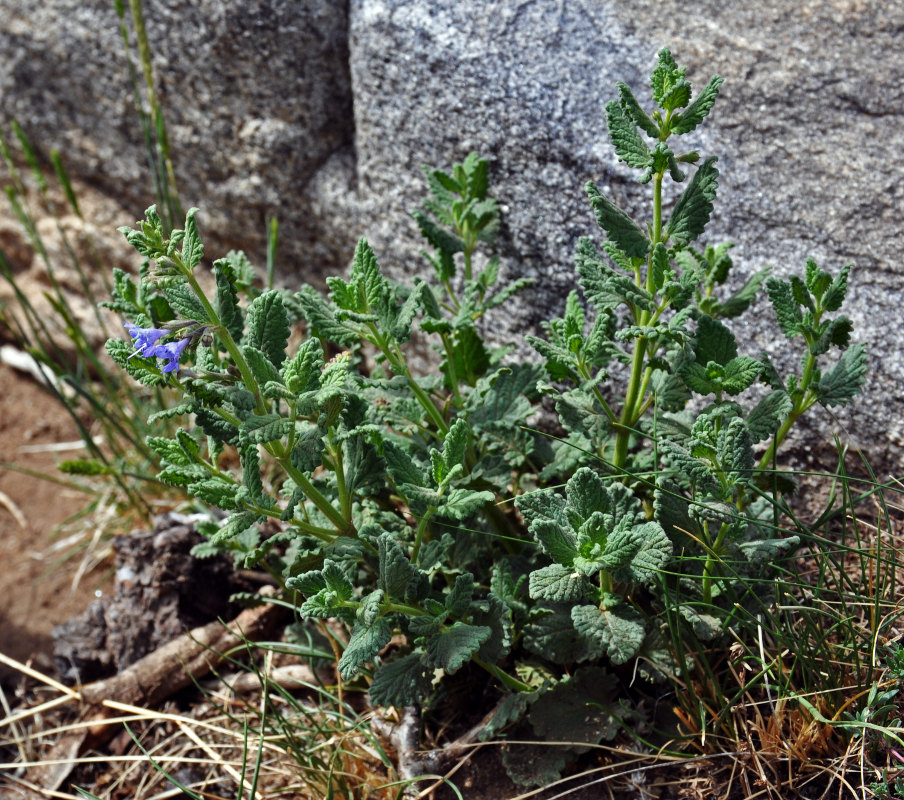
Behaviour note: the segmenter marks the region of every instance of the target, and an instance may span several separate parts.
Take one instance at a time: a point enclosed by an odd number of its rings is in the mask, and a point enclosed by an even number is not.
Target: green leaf
[[[165,288],[163,293],[172,308],[182,319],[205,323],[209,322],[208,318],[203,306],[193,291],[187,286],[183,284],[177,284]]]
[[[283,363],[281,371],[282,379],[287,387],[295,394],[299,394],[318,389],[320,382],[320,372],[323,365],[323,356],[321,344],[317,339],[309,338],[300,345],[294,356]]]
[[[318,425],[312,424],[302,428],[300,434],[296,429],[296,441],[291,454],[291,460],[294,467],[303,472],[311,472],[322,465],[325,446],[324,438],[326,434],[324,429]]]
[[[607,656],[616,665],[625,663],[635,654],[642,644],[645,636],[645,628],[642,614],[617,595],[608,594],[604,597],[605,609],[590,605],[574,606],[571,613],[573,623],[578,634]]]
[[[654,290],[658,293],[662,288],[665,281],[665,277],[671,272],[667,248],[660,242],[654,247],[651,263]]]
[[[568,481],[566,487],[566,511],[572,524],[577,527],[591,516],[595,512],[600,511],[604,512],[609,511],[611,503],[609,495],[601,479],[594,470],[588,467],[581,467]]]
[[[365,663],[372,661],[377,655],[389,642],[392,636],[392,631],[388,623],[383,619],[378,619],[370,625],[366,625],[360,622],[354,626],[350,639],[338,663],[339,672],[343,680],[350,681],[359,673]]]
[[[256,523],[258,516],[251,512],[239,512],[231,515],[210,539],[210,544],[217,545],[235,537],[249,529]]]
[[[698,363],[705,364],[710,361],[725,365],[737,356],[737,345],[734,335],[726,326],[709,316],[705,315],[700,317],[695,339],[695,355]]]
[[[671,133],[681,135],[691,131],[698,126],[709,113],[714,103],[723,80],[720,76],[713,76],[694,101],[680,114],[673,116],[670,126]]]
[[[495,501],[495,495],[488,491],[474,491],[462,488],[456,488],[444,495],[436,512],[438,517],[460,521],[465,519],[485,504]]]
[[[460,617],[466,614],[470,606],[474,588],[474,579],[472,573],[464,573],[457,576],[452,588],[446,598],[445,605],[446,609],[451,616],[456,617]]]
[[[619,93],[619,99],[624,110],[634,123],[652,138],[658,139],[660,134],[659,128],[656,124],[641,108],[629,87],[624,82],[618,82],[616,86]]]
[[[630,258],[645,258],[649,249],[650,243],[648,238],[630,217],[601,193],[592,181],[588,181],[585,185],[585,190],[596,215],[599,226],[604,230],[609,238]]]
[[[251,414],[243,423],[240,429],[240,436],[250,443],[262,444],[277,440],[288,435],[293,425],[292,421],[278,414],[271,414],[260,416]]]
[[[189,270],[193,270],[201,260],[203,256],[203,245],[200,238],[195,217],[199,210],[196,208],[191,208],[187,213],[185,221],[185,235],[183,240],[181,253],[183,262]]]
[[[657,305],[653,296],[642,287],[636,285],[632,277],[616,272],[601,260],[590,238],[582,237],[578,243],[576,255],[577,269],[580,279],[580,283],[587,297],[599,311],[608,307],[624,303],[652,312]]]
[[[738,357],[730,360],[725,366],[725,372],[722,382],[722,389],[732,395],[736,395],[750,387],[756,380],[764,368],[762,363],[750,357]]]
[[[553,564],[531,572],[529,582],[529,594],[532,599],[544,599],[556,602],[578,602],[588,597],[590,587],[585,577],[571,568],[557,564]]]
[[[674,245],[685,246],[700,236],[709,220],[717,190],[719,172],[714,165],[717,159],[712,157],[703,162],[695,172],[689,184],[677,201],[665,231],[664,238],[672,241]]]
[[[442,459],[447,471],[451,470],[455,466],[459,466],[463,464],[469,440],[469,434],[468,425],[464,418],[458,418],[450,427],[444,439],[442,455]]]
[[[379,572],[377,582],[378,587],[391,599],[402,599],[410,582],[416,575],[416,571],[412,566],[397,540],[389,532],[383,532],[379,538],[378,543],[378,554]]]
[[[426,648],[433,665],[444,670],[449,674],[453,673],[470,660],[471,657],[489,637],[491,633],[491,628],[483,626],[469,625],[462,622],[455,622],[451,627],[445,629],[428,640]]]
[[[640,546],[633,556],[628,566],[627,572],[634,581],[643,582],[649,582],[655,580],[666,567],[672,555],[672,544],[658,521],[648,521],[631,529],[631,533],[640,541]]]
[[[213,269],[216,285],[215,307],[219,318],[235,342],[239,343],[242,337],[244,325],[243,316],[239,304],[235,272],[231,262],[225,259],[221,259],[214,262]]]
[[[264,352],[255,347],[248,345],[243,345],[241,350],[256,380],[261,387],[269,382],[282,383],[282,378],[279,370]]]
[[[621,104],[617,101],[611,101],[605,106],[610,137],[619,160],[634,168],[643,169],[647,167],[651,160],[651,155],[649,149],[637,130],[635,124],[626,114]]]
[[[733,484],[749,478],[752,472],[754,459],[750,434],[743,419],[735,418],[730,421],[727,428],[723,428],[719,435],[718,462],[726,474],[726,479]]]
[[[278,371],[286,357],[286,348],[290,332],[287,320],[287,316],[280,291],[273,289],[263,293],[253,300],[247,309],[247,333],[246,340],[249,345],[263,352]]]
[[[746,418],[747,427],[753,443],[764,441],[771,437],[779,428],[793,408],[793,401],[786,391],[778,388],[762,399]]]
[[[619,680],[601,667],[589,666],[578,669],[573,675],[565,678],[549,691],[542,694],[531,707],[530,720],[537,735],[547,741],[576,742],[591,745],[614,738],[620,729]]]
[[[390,440],[385,440],[383,444],[383,454],[386,461],[389,474],[396,486],[408,485],[425,487],[428,482],[426,473],[424,469],[416,465],[409,455],[400,447]]]
[[[865,348],[862,343],[858,343],[844,352],[838,362],[827,372],[822,375],[818,385],[819,402],[826,407],[838,405],[846,405],[859,393],[865,380],[868,367],[868,362]]]
[[[592,648],[586,640],[577,634],[571,618],[569,605],[557,604],[546,606],[535,606],[524,629],[523,636],[524,645],[527,650],[557,664],[572,664],[598,655],[598,648]]]
[[[750,276],[740,289],[723,302],[717,304],[716,309],[719,316],[727,318],[733,318],[738,316],[749,308],[758,293],[761,286],[769,274],[771,268],[767,267]]]
[[[767,294],[772,304],[779,325],[784,334],[790,339],[797,335],[801,332],[801,326],[803,319],[802,313],[798,304],[794,299],[790,283],[770,276],[765,282]]]
[[[432,683],[433,670],[425,660],[422,652],[416,651],[382,666],[376,673],[370,687],[369,694],[371,704],[375,706],[389,706],[402,707],[421,702],[429,694]]]
[[[847,292],[847,285],[849,273],[851,269],[851,265],[845,265],[822,297],[821,302],[823,310],[828,311],[835,311],[839,309],[842,304]]]

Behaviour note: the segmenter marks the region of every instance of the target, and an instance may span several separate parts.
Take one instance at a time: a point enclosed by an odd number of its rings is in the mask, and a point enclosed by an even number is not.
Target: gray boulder
[[[847,311],[871,353],[871,376],[855,412],[840,419],[885,470],[904,467],[904,392],[901,388],[899,224],[902,121],[904,5],[784,0],[750,4],[679,0],[548,0],[283,2],[167,4],[146,0],[145,9],[184,204],[202,206],[201,226],[214,256],[224,247],[243,247],[262,264],[264,221],[277,214],[281,224],[280,267],[285,280],[316,279],[344,267],[359,236],[367,235],[387,270],[400,279],[425,270],[416,227],[409,214],[424,194],[420,165],[448,166],[474,149],[491,160],[492,188],[505,213],[498,245],[506,277],[533,276],[538,284],[493,323],[495,336],[518,343],[540,318],[560,313],[563,296],[574,284],[572,250],[579,235],[599,234],[580,187],[589,178],[638,218],[648,207],[648,189],[638,186],[607,144],[603,107],[622,79],[646,100],[646,81],[660,47],[669,46],[697,88],[716,72],[726,78],[719,102],[695,140],[702,155],[719,155],[721,192],[705,241],[733,240],[738,281],[768,264],[782,277],[801,268],[809,255],[834,274],[845,263],[854,263]],[[76,172],[122,202],[131,223],[151,200],[114,17],[106,1],[54,0],[11,16],[17,23],[0,32],[0,81],[5,115],[16,116],[45,147],[61,146]],[[763,299],[737,328],[754,352],[764,346],[778,361],[794,362]],[[829,416],[817,411],[809,442],[824,438]]]

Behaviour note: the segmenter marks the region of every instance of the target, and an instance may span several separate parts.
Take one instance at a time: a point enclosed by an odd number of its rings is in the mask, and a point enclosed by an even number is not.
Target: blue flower
[[[124,324],[133,340],[136,350],[128,357],[131,358],[137,355],[144,357],[149,357],[158,340],[169,333],[167,330],[154,328],[142,328],[136,325],[129,323]]]
[[[167,373],[179,370],[179,359],[183,350],[189,342],[188,338],[176,341],[168,342],[154,347],[145,354],[149,356],[152,355],[162,359],[166,359],[167,363],[162,368],[162,372]]]

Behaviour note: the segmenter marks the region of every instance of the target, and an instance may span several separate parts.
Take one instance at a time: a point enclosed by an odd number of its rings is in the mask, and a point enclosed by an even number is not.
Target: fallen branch
[[[223,661],[225,654],[244,643],[269,637],[288,612],[284,605],[266,604],[244,610],[230,623],[214,622],[192,630],[152,652],[115,676],[83,685],[77,690],[66,689],[72,698],[83,703],[81,718],[85,725],[64,735],[51,750],[48,761],[60,759],[69,763],[31,767],[23,779],[29,789],[54,792],[61,786],[82,753],[106,743],[119,729],[118,723],[107,721],[113,713],[108,704],[148,707],[156,706],[181,689],[207,674]]]

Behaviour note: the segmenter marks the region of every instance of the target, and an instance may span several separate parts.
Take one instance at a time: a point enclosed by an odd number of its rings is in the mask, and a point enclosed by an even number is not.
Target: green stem
[[[472,660],[482,668],[495,677],[508,688],[514,691],[523,692],[531,692],[535,688],[512,676],[497,666],[489,663],[481,659],[476,655],[472,655]]]
[[[344,467],[341,444],[337,447],[330,436],[329,443],[329,451],[333,461],[333,465],[337,483],[337,490],[339,495],[341,514],[344,520],[351,520],[352,499],[347,487],[344,472]]]
[[[429,529],[429,520],[436,511],[436,507],[428,507],[427,511],[419,521],[414,544],[410,559],[412,563],[416,562],[422,544],[425,538],[429,539],[428,535]]]
[[[635,341],[630,380],[621,416],[618,424],[613,462],[616,468],[622,469],[627,459],[628,441],[635,421],[634,416],[636,408],[639,404],[638,400],[644,372],[643,368],[646,345],[646,337],[639,337]]]
[[[724,543],[726,537],[731,527],[729,523],[722,523],[721,527],[716,539],[708,549],[709,550],[703,572],[702,584],[703,598],[706,603],[712,603],[712,594],[713,572],[718,555]],[[707,540],[707,544],[709,544],[709,537],[708,520],[704,520],[704,529]]]
[[[775,435],[772,441],[758,464],[758,470],[765,470],[774,459],[777,451],[795,423],[816,401],[815,395],[809,389],[816,363],[816,357],[810,352],[807,360],[801,380],[801,389],[803,393],[799,401],[794,406],[788,416]]]

